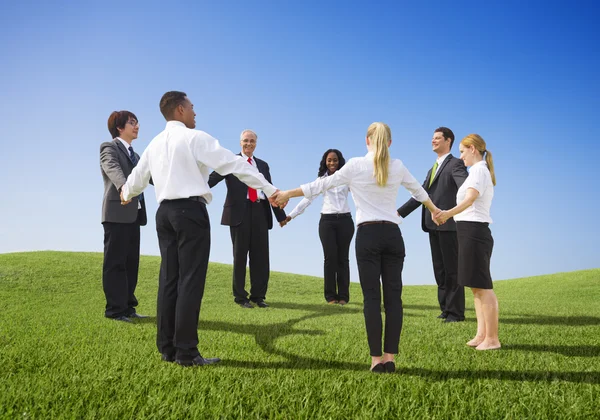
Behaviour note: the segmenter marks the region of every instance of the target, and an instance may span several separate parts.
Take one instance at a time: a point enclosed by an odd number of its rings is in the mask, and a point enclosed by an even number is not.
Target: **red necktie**
[[[248,187],[248,197],[251,202],[256,202],[257,200],[257,191],[254,189],[250,187]],[[248,158],[248,164],[249,162],[252,166],[252,162],[251,158]]]

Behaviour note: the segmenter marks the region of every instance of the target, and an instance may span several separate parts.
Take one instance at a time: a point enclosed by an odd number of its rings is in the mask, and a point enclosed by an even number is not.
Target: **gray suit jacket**
[[[146,225],[147,220],[145,204],[143,200],[139,200],[142,195],[133,198],[130,204],[122,206],[119,192],[121,188],[125,183],[134,166],[129,156],[129,152],[118,139],[112,139],[114,141],[102,143],[100,147],[100,166],[104,184],[104,193],[102,207],[102,223],[106,222],[121,223],[132,223],[138,221],[141,226]],[[141,208],[138,212],[138,203],[141,202]],[[139,161],[139,155],[135,154]]]

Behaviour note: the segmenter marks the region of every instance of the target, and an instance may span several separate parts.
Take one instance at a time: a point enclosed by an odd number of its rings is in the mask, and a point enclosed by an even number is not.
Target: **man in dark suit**
[[[430,245],[432,256],[434,274],[438,288],[438,300],[442,313],[437,317],[444,319],[444,322],[457,322],[464,321],[465,300],[463,287],[457,284],[458,258],[458,244],[456,230],[456,225],[453,219],[449,219],[446,223],[438,226],[433,222],[430,211],[423,206],[422,213],[422,229],[429,234]],[[456,193],[465,180],[468,174],[463,161],[449,154],[455,138],[453,133],[449,128],[441,127],[434,131],[432,142],[433,151],[437,154],[436,162],[428,172],[423,186],[436,206],[441,209],[449,209],[456,206]],[[398,209],[398,213],[403,219],[422,204],[412,197]]]
[[[139,155],[132,150],[131,142],[138,137],[139,124],[136,116],[128,111],[114,111],[108,119],[108,128],[114,141],[102,143],[100,147],[100,164],[104,185],[104,192],[102,210],[102,221],[104,233],[103,287],[106,299],[105,317],[130,323],[132,318],[145,318],[137,313],[135,307],[139,304],[134,293],[137,284],[140,252],[140,227],[147,224],[146,210],[143,195],[136,197],[126,206],[121,205],[120,190],[129,175],[139,160]]]
[[[280,224],[285,221],[286,215],[282,209],[271,206],[263,192],[250,188],[233,175],[223,176],[216,172],[211,172],[208,183],[211,188],[224,179],[228,188],[221,221],[222,225],[230,226],[230,231],[233,247],[233,294],[235,302],[245,308],[253,308],[251,301],[261,308],[268,307],[265,300],[270,272],[269,257],[269,241],[268,232],[273,226],[272,208],[277,220]],[[268,182],[272,182],[268,164],[264,161],[255,157],[254,153],[257,143],[257,134],[250,130],[245,130],[241,133],[240,144],[242,149],[241,156],[262,173]],[[246,267],[249,256],[249,261],[251,289],[249,298],[245,287]]]

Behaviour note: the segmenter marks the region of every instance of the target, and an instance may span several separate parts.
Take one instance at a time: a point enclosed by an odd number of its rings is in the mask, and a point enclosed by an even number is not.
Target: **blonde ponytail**
[[[387,184],[389,169],[389,164],[390,158],[388,146],[391,140],[391,129],[386,123],[376,122],[370,125],[367,131],[367,138],[368,138],[375,156],[374,157],[374,171],[373,175],[376,179],[378,185],[383,187]]]
[[[496,180],[492,155],[490,151],[486,149],[485,150],[485,160],[487,165],[490,172],[492,182],[495,187],[496,184]]]

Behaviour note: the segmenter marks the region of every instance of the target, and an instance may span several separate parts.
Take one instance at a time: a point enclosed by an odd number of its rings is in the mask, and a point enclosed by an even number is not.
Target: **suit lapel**
[[[435,183],[438,178],[446,165],[453,156],[451,155],[453,154],[449,154],[444,160],[437,170],[436,174],[432,182],[431,181],[431,186]],[[429,176],[431,172],[431,168],[429,174]]]
[[[124,153],[130,163],[133,165],[133,161],[132,163],[129,153],[129,152],[125,147],[120,140],[116,139],[112,140],[115,142],[119,150],[123,153]]]

